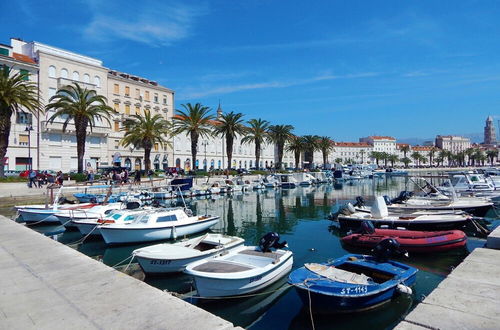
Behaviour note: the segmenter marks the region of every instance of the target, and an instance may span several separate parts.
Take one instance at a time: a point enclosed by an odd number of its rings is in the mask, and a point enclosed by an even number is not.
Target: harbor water
[[[99,238],[89,238],[80,243],[82,237],[78,231],[62,231],[60,226],[37,226],[32,229],[54,236],[60,243],[68,245],[84,254],[101,261],[162,290],[167,290],[190,302],[239,326],[252,329],[308,329],[313,321],[316,329],[346,328],[353,329],[384,329],[393,327],[446,277],[474,248],[484,246],[486,239],[474,236],[474,232],[470,232],[466,249],[446,253],[413,255],[400,260],[419,269],[412,296],[403,295],[376,309],[356,314],[311,315],[307,306],[303,306],[295,290],[286,284],[286,278],[256,294],[244,297],[206,300],[193,297],[193,282],[187,275],[179,274],[157,277],[146,277],[134,260],[129,266],[127,259],[134,249],[156,243],[116,246],[108,246]],[[401,190],[414,190],[414,184],[405,177],[386,177],[378,179],[366,179],[340,184],[326,184],[290,189],[267,189],[262,191],[210,196],[185,200],[196,214],[220,215],[221,221],[210,231],[243,237],[248,245],[256,245],[261,236],[271,231],[278,232],[294,254],[294,270],[308,262],[324,262],[352,252],[356,253],[369,251],[354,250],[342,245],[339,239],[343,234],[336,223],[326,219],[331,211],[349,201],[354,201],[357,196],[363,196],[369,205],[376,196],[387,195],[395,198]],[[500,222],[493,208],[487,215],[486,225],[491,229],[497,226]],[[2,215],[13,216],[12,209],[0,209]],[[166,201],[167,206],[180,201]]]

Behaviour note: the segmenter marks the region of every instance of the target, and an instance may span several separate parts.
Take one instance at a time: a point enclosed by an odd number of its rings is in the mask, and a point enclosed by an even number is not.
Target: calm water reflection
[[[347,201],[353,201],[356,196],[363,196],[369,201],[379,195],[396,196],[402,189],[413,189],[413,184],[404,178],[389,178],[385,179],[364,180],[342,185],[325,185],[287,190],[270,190],[187,200],[192,209],[199,214],[206,213],[220,215],[222,219],[211,231],[243,237],[249,245],[256,244],[261,236],[270,231],[277,231],[289,244],[290,249],[294,252],[294,269],[301,266],[306,262],[323,262],[329,259],[336,258],[350,252],[367,252],[348,249],[341,245],[339,238],[342,234],[337,227],[325,219],[334,207]],[[185,299],[242,327],[256,329],[299,329],[310,328],[310,316],[293,289],[287,289],[284,279],[265,290],[266,294],[245,298],[204,301],[189,298]],[[465,250],[446,254],[413,256],[403,261],[419,269],[413,297],[401,296],[380,308],[369,312],[365,312],[362,317],[350,314],[340,315],[314,315],[315,329],[347,328],[353,329],[362,328],[382,329],[394,326],[424,296],[430,293],[449,272],[461,262],[468,252]],[[107,247],[101,239],[90,239],[74,247],[79,251],[112,266],[126,259],[134,249],[149,244]],[[192,283],[189,277],[181,274],[154,278],[145,278],[137,265],[133,263],[126,272],[156,287],[180,293],[186,293],[192,291]],[[78,232],[65,232],[57,238],[61,243],[68,244],[78,241],[81,237]],[[485,243],[483,239],[469,238],[468,251]],[[498,220],[492,219],[491,226],[497,226]],[[43,231],[43,227],[35,229]]]

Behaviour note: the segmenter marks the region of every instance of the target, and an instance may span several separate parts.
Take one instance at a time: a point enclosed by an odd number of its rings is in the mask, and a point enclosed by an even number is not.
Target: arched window
[[[247,161],[244,161],[244,168],[247,169]]]
[[[88,74],[84,74],[83,77],[83,82],[88,83],[90,83],[90,76]]]
[[[181,165],[181,161],[178,157],[175,162],[175,167],[179,169],[180,169]]]
[[[48,73],[49,77],[54,78],[56,78],[56,67],[51,65],[48,69]]]
[[[79,79],[79,73],[76,71],[74,71],[72,75],[72,80],[79,81],[80,77]]]
[[[64,68],[62,68],[60,73],[62,78],[68,79],[68,70]]]
[[[95,76],[94,79],[94,84],[98,87],[102,86],[101,85],[101,81],[99,76]]]
[[[218,160],[218,169],[221,169],[221,160]]]

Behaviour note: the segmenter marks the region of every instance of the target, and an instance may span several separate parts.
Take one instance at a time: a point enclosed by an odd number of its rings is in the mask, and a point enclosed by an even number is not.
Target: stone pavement
[[[500,251],[482,248],[476,248],[445,280],[410,313],[404,319],[395,329],[401,330],[414,329],[500,329]]]
[[[0,329],[166,329],[234,329],[231,323],[171,295],[107,266],[72,249],[19,224],[0,216]]]

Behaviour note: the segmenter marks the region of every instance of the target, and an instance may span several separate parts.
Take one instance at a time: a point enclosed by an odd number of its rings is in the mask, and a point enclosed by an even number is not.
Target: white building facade
[[[12,114],[9,141],[9,146],[4,161],[4,170],[27,170],[30,166],[36,167],[39,159],[37,150],[39,144],[37,136],[37,131],[38,121],[37,116],[32,114],[27,111],[22,111]],[[26,74],[26,80],[36,83],[38,80],[38,65],[33,59],[20,53],[11,46],[0,44],[0,68],[7,67],[11,69],[11,75],[22,73]]]
[[[458,136],[453,136],[449,135],[447,136],[437,135],[435,142],[436,147],[445,150],[455,153],[462,152],[471,147],[471,142],[469,138]]]

